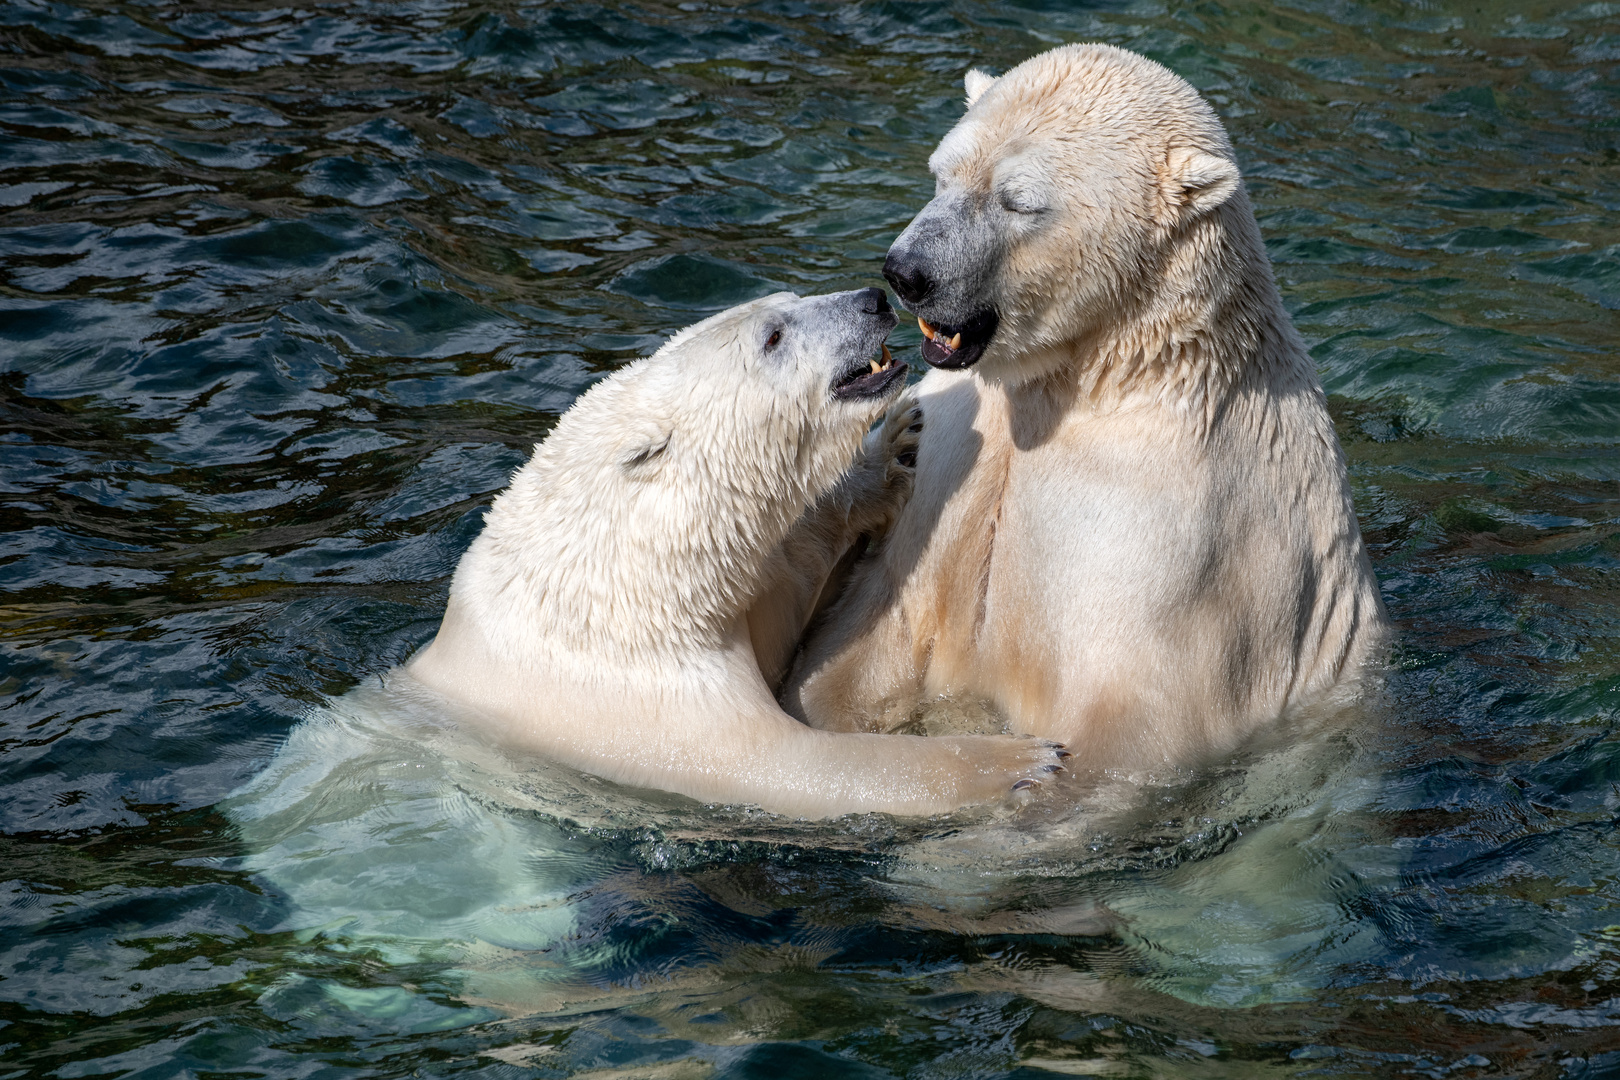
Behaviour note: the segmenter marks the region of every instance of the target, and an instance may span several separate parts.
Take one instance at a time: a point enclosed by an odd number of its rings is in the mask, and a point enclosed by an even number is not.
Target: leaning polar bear
[[[1216,116],[1189,85],[1159,64],[1115,47],[1076,44],[1033,57],[999,78],[967,73],[968,111],[930,158],[937,194],[891,246],[884,273],[924,329],[923,357],[935,368],[917,387],[925,417],[913,493],[879,554],[857,565],[846,589],[807,639],[780,696],[788,710],[830,731],[892,731],[938,694],[987,701],[1016,730],[1062,741],[1081,765],[1132,769],[1193,760],[1345,681],[1375,656],[1387,622],[1350,502],[1343,459],[1310,359],[1284,311],[1230,144]]]
[[[447,610],[436,639],[407,666],[407,675],[469,710],[472,723],[498,740],[620,782],[814,818],[866,810],[925,815],[992,798],[1058,770],[1062,749],[1041,741],[998,736],[949,739],[821,732],[782,712],[771,693],[836,563],[860,534],[881,532],[910,476],[896,460],[914,447],[916,412],[902,407],[868,437],[868,428],[903,389],[905,365],[891,359],[883,341],[897,321],[881,289],[810,298],[779,294],[724,312],[677,334],[657,352],[593,387],[575,403],[494,505],[453,578]]]

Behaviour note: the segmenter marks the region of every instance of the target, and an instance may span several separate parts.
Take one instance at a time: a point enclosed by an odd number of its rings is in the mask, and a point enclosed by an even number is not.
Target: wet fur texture
[[[532,751],[620,782],[814,818],[866,810],[926,815],[1006,794],[1019,779],[1042,775],[1058,758],[1043,741],[1003,737],[948,739],[832,733],[810,729],[785,714],[773,699],[761,663],[780,675],[837,561],[859,537],[891,520],[911,477],[894,459],[915,447],[914,407],[904,403],[891,422],[867,432],[901,386],[879,398],[840,401],[829,389],[841,372],[875,354],[895,317],[866,291],[803,299],[783,293],[728,311],[678,333],[656,354],[600,382],[577,401],[493,505],[481,533],[458,565],[439,635],[407,668],[408,675],[465,708],[470,722],[510,747]]]
[[[931,158],[938,192],[891,248],[891,263],[928,276],[931,289],[909,307],[935,325],[960,326],[992,306],[1001,322],[978,364],[967,372],[933,371],[916,388],[926,417],[913,493],[881,552],[856,566],[846,589],[809,637],[781,693],[787,710],[831,731],[885,731],[937,694],[988,700],[1018,730],[1065,742],[1081,766],[1134,769],[1190,762],[1360,674],[1378,655],[1387,624],[1350,501],[1342,455],[1309,357],[1284,311],[1228,139],[1214,113],[1185,82],[1158,64],[1111,46],[1075,45],[1036,56],[999,78],[968,74],[968,111]]]

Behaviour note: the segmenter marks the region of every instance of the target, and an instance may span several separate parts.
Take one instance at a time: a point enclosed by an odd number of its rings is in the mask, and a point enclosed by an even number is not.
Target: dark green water
[[[1620,4],[1310,0],[1279,4],[1048,3],[166,4],[0,3],[0,1013],[0,1077],[936,1077],[1619,1076],[1620,1042]],[[960,75],[1074,40],[1108,40],[1160,59],[1205,91],[1232,129],[1287,300],[1318,361],[1351,463],[1357,504],[1402,646],[1384,704],[1328,729],[1288,733],[1211,773],[947,822],[790,826],[457,754],[425,720],[379,725],[355,694],[431,636],[453,567],[491,494],[578,392],[703,312],[778,287],[817,292],[874,284],[884,248],[932,191],[923,162],[960,110]]]

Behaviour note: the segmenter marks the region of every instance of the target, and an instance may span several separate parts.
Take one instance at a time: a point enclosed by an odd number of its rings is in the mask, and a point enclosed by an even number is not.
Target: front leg
[[[792,646],[780,656],[781,669],[767,672],[767,683],[777,691],[784,711],[810,726],[827,731],[889,733],[905,727],[913,718],[921,675],[914,665],[911,629],[902,615],[881,549],[911,494],[923,424],[921,406],[907,394],[868,438],[868,449],[845,481],[852,496],[847,518],[850,542],[864,534],[875,539],[846,549],[841,559],[826,572],[817,597],[794,632],[794,644],[813,620],[816,628],[796,656]]]
[[[910,495],[923,420],[921,408],[909,391],[889,409],[882,424],[868,434],[859,457],[837,486],[821,498],[795,525],[778,549],[766,560],[760,590],[746,616],[756,659],[768,685],[775,689],[786,674],[804,629],[839,593],[857,559],[880,545]]]
[[[1006,449],[987,446],[980,416],[987,406],[975,376],[934,370],[917,387],[928,419],[912,493],[878,553],[857,563],[836,598],[808,629],[777,696],[785,711],[812,726],[831,731],[884,732],[899,730],[914,719],[925,685],[933,685],[940,645],[951,651],[954,671],[970,670],[973,632],[993,537]]]
[[[917,661],[916,643],[885,558],[864,559],[853,567],[841,592],[820,617],[779,689],[779,700],[784,711],[809,725],[826,731],[888,733],[903,729],[913,721],[924,675]]]

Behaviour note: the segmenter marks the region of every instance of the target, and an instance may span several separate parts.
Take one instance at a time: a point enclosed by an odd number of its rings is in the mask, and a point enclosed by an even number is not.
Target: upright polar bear
[[[778,679],[835,563],[859,534],[878,531],[894,506],[895,455],[906,451],[915,414],[901,409],[869,437],[868,428],[903,388],[905,365],[891,360],[882,342],[897,321],[880,289],[804,299],[781,293],[723,313],[678,333],[654,355],[599,383],[578,400],[498,499],[455,574],[438,637],[407,666],[409,676],[470,710],[470,720],[502,741],[617,781],[816,818],[863,810],[931,814],[997,796],[1057,769],[1062,750],[1043,741],[995,736],[950,739],[823,732],[804,726],[780,710],[766,681]]]
[[[788,710],[827,730],[884,731],[905,722],[919,702],[941,693],[987,700],[1018,730],[1063,741],[1082,766],[1137,768],[1195,759],[1348,678],[1374,656],[1386,622],[1348,493],[1343,459],[1310,359],[1284,311],[1230,144],[1216,116],[1189,85],[1160,65],[1116,47],[1078,44],[1038,55],[996,79],[968,72],[968,111],[930,158],[937,193],[890,248],[884,274],[924,327],[923,357],[936,368],[917,387],[926,418],[913,493],[878,556],[859,564],[839,600],[808,638],[781,693]]]

